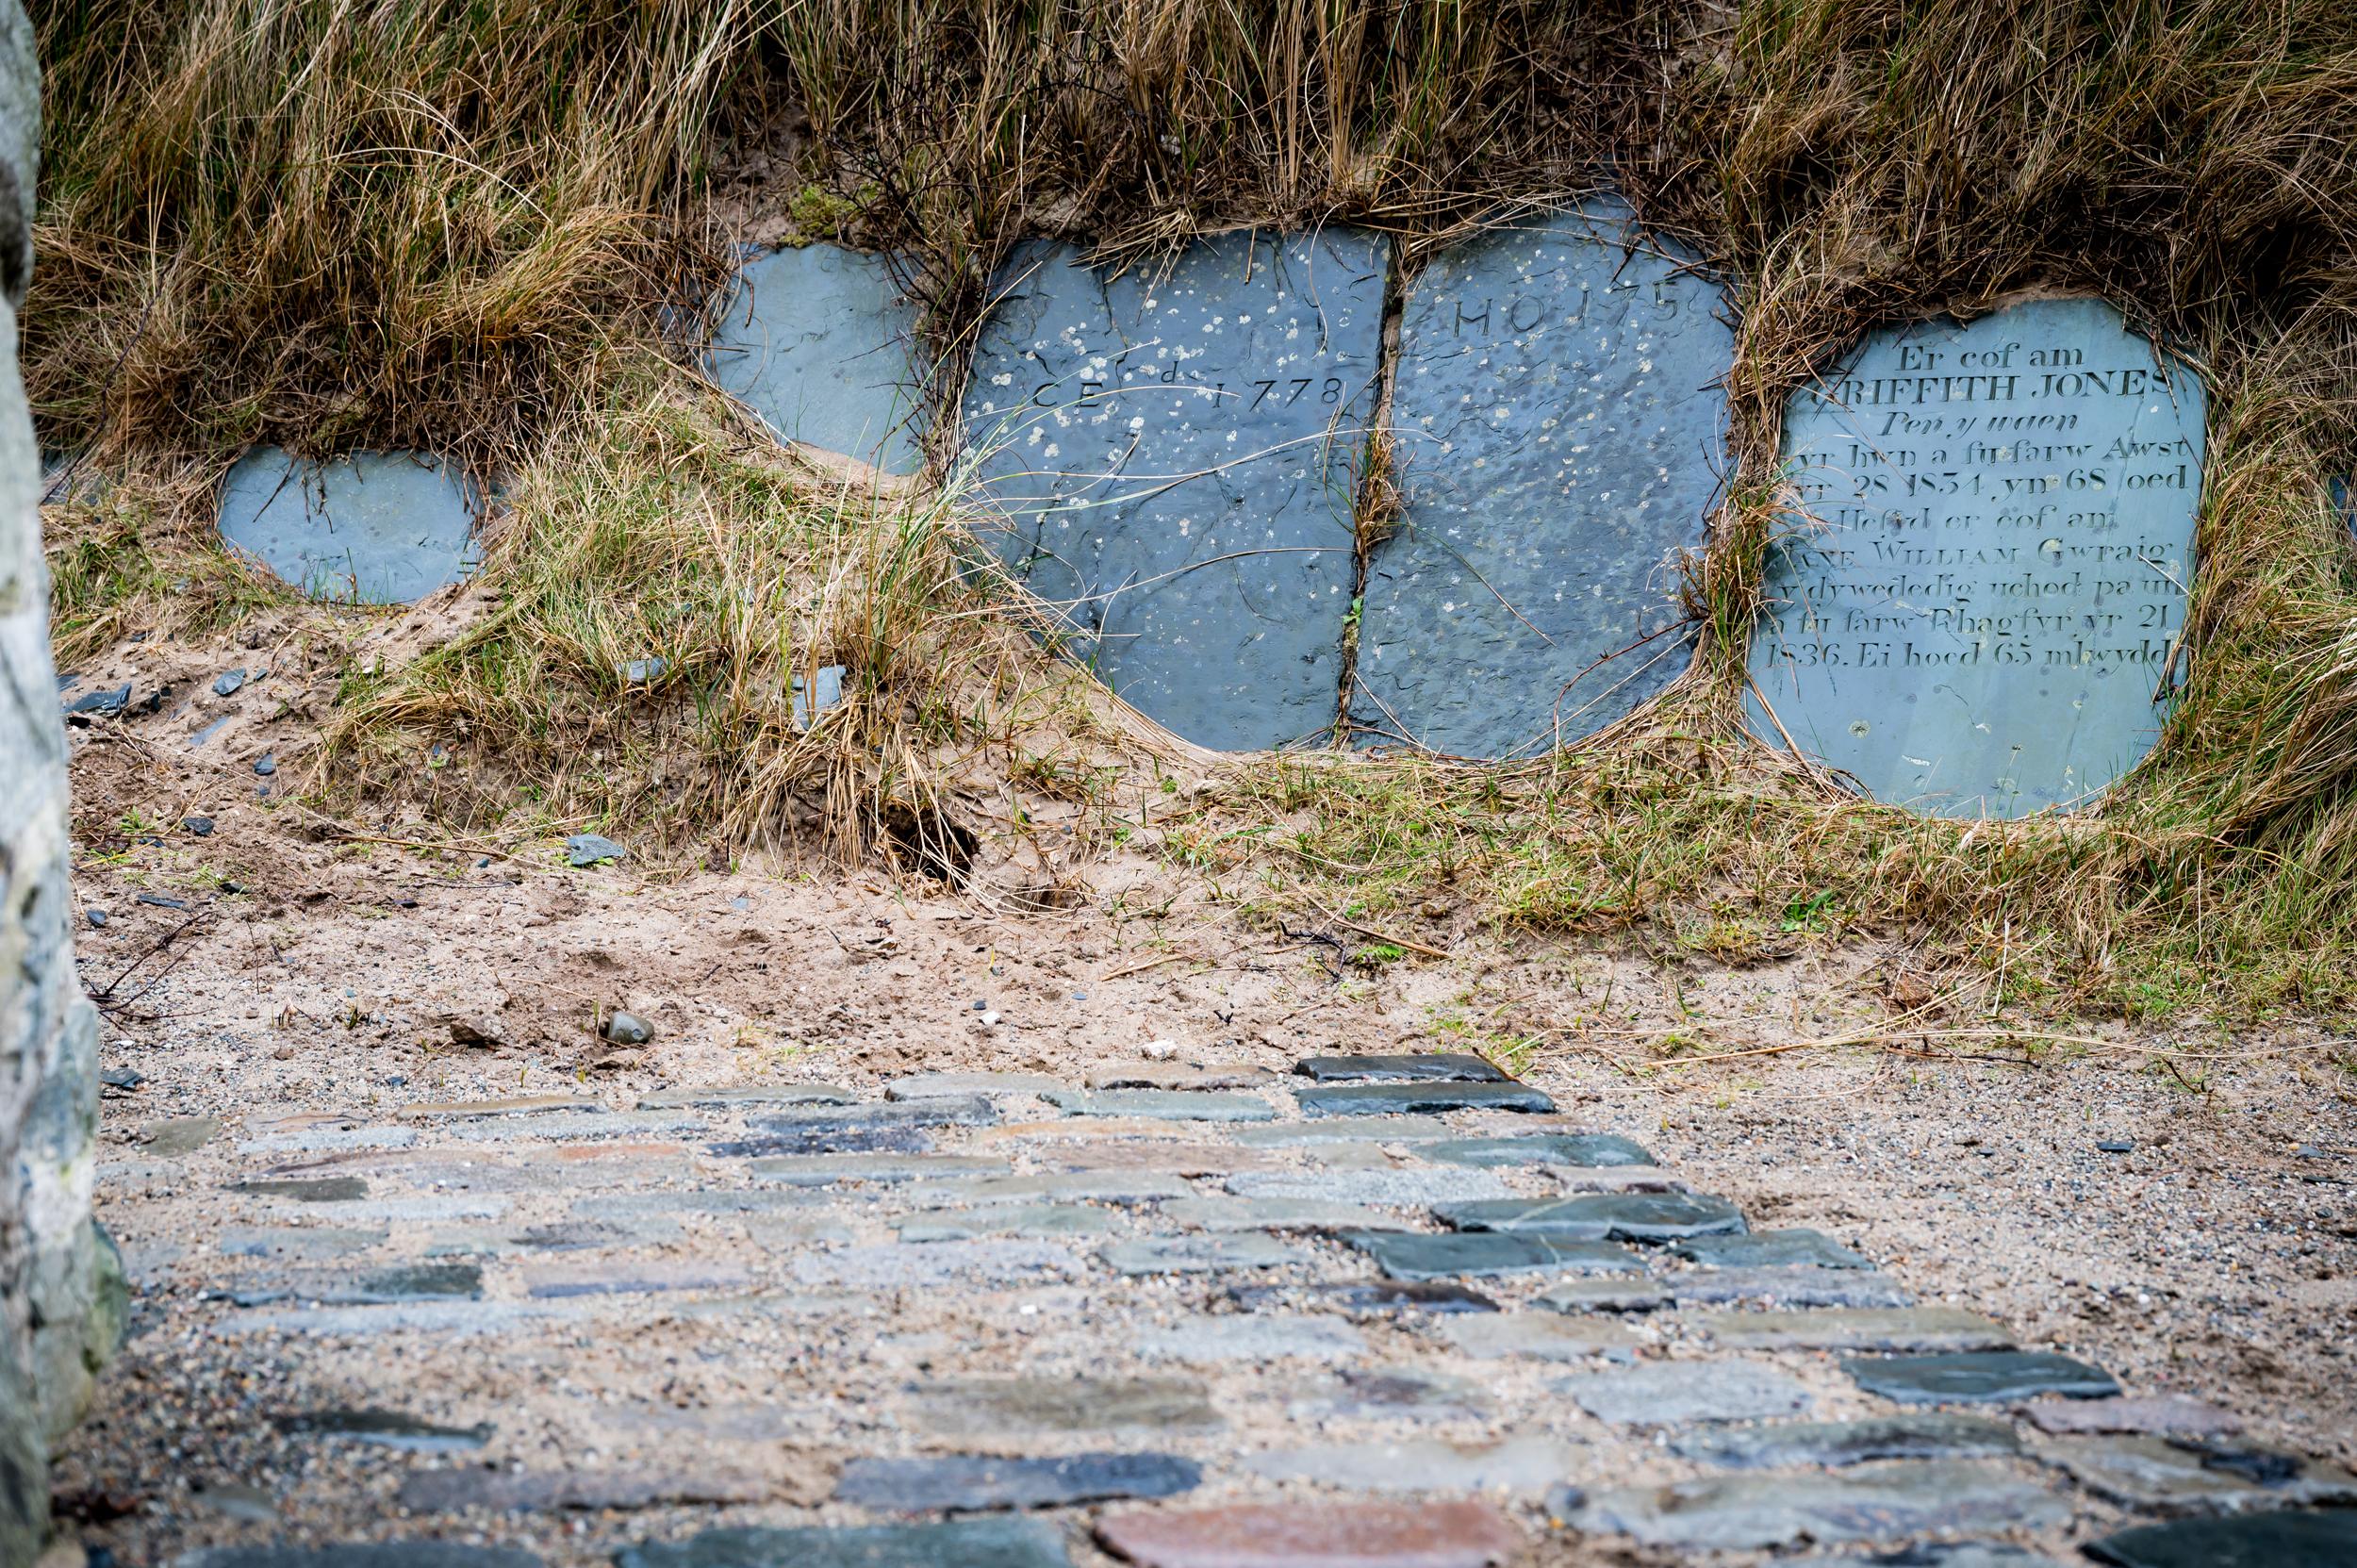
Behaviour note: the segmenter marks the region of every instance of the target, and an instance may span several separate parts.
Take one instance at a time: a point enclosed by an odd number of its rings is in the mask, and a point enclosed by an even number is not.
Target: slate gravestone
[[[1217,749],[1249,750],[1315,742],[1332,732],[1339,707],[1342,642],[1356,575],[1352,478],[1365,449],[1380,346],[1388,240],[1343,228],[1305,235],[1231,234],[1191,244],[1164,268],[1093,271],[1068,245],[1022,246],[995,283],[996,304],[980,336],[963,411],[966,457],[997,523],[983,529],[991,547],[1069,634],[1067,647],[1129,703],[1192,742]]]
[[[299,460],[277,447],[255,447],[232,467],[223,481],[218,522],[223,542],[294,587],[318,598],[350,603],[407,604],[470,574],[479,563],[472,536],[484,509],[482,493],[458,470],[411,453],[358,453],[318,463]]]
[[[1362,741],[1409,743],[1483,758],[1521,754],[1575,740],[1624,716],[1687,667],[1691,645],[1677,603],[1679,551],[1699,545],[1724,465],[1727,400],[1719,383],[1733,362],[1734,336],[1722,289],[1680,257],[1637,237],[1620,205],[1597,201],[1580,211],[1495,229],[1438,255],[1409,288],[1401,323],[1391,420],[1404,511],[1397,532],[1369,556],[1351,718]]]
[[[2135,765],[2157,740],[2190,584],[2204,443],[2205,390],[2192,371],[2130,333],[2111,305],[2085,298],[2024,302],[1967,324],[1928,321],[1876,334],[1834,375],[1795,394],[1788,409],[1784,448],[1804,515],[1768,553],[1764,605],[1751,650],[1753,731],[1847,771],[1875,799],[1942,816],[2013,817],[2085,799]]]
[[[912,474],[921,470],[919,376],[911,358],[917,314],[882,256],[817,243],[754,254],[747,259],[724,306],[706,356],[707,371],[716,384],[750,406],[783,438],[856,459],[895,475]]]

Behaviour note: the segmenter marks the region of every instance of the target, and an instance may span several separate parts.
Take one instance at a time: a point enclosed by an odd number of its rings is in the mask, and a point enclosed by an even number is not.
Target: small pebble
[[[1000,1021],[1000,1015],[995,1011],[985,1011],[981,1021],[986,1027],[996,1027]]]
[[[1167,1039],[1157,1039],[1146,1043],[1142,1048],[1143,1056],[1151,1061],[1168,1061],[1175,1057],[1178,1049],[1177,1042]]]
[[[247,671],[242,668],[236,668],[223,673],[212,683],[212,689],[215,695],[224,697],[232,695],[241,688],[247,679]]]
[[[208,836],[214,830],[214,820],[208,817],[193,816],[183,819],[182,828],[191,834],[200,837]]]
[[[602,1037],[617,1045],[638,1045],[648,1043],[653,1036],[651,1026],[635,1015],[625,1011],[616,1011],[608,1015],[599,1030]]]
[[[109,916],[104,909],[91,909],[85,913],[88,923],[93,928],[104,928],[107,923]]]
[[[986,1011],[986,1004],[983,999],[978,999],[971,1001],[971,1009],[975,1011]]]
[[[620,861],[627,853],[625,847],[606,837],[597,834],[577,834],[567,839],[568,864],[576,868],[590,867],[605,861]]]
[[[255,761],[252,770],[257,775],[267,777],[274,775],[277,766],[272,752],[266,752]]]
[[[2096,1146],[2099,1151],[2109,1153],[2125,1153],[2133,1151],[2134,1146],[2132,1140],[2100,1140]]]

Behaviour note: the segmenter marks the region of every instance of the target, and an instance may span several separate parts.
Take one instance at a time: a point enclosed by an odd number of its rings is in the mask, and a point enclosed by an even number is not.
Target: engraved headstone
[[[300,461],[277,447],[255,447],[232,467],[222,485],[218,526],[225,543],[288,584],[315,597],[350,603],[407,604],[468,575],[479,562],[472,535],[484,509],[481,491],[453,466],[409,453],[357,453],[322,462]]]
[[[964,409],[964,441],[987,503],[985,537],[1014,576],[1058,617],[1071,651],[1132,705],[1192,742],[1232,751],[1316,742],[1331,733],[1340,704],[1341,646],[1355,580],[1354,473],[1365,451],[1380,343],[1388,240],[1341,228],[1294,236],[1240,232],[1193,243],[1166,265],[1094,270],[1068,245],[1024,245],[997,279],[994,307],[979,338]]]
[[[822,243],[756,254],[744,264],[717,322],[705,362],[715,384],[745,402],[783,439],[855,459],[895,475],[912,474],[921,469],[919,379],[911,355],[918,313],[883,256]]]
[[[1931,320],[1875,334],[1837,374],[1794,394],[1786,421],[1786,455],[1804,514],[1769,551],[1764,606],[1750,654],[1754,733],[1847,770],[1874,799],[1944,816],[2012,817],[2085,800],[2135,765],[2157,740],[2184,619],[2204,451],[2205,391],[2194,371],[2131,333],[2108,304],[2083,298],[2023,302],[1964,325]]]
[[[1680,551],[1697,546],[1722,474],[1734,336],[1722,289],[1686,260],[1636,234],[1619,205],[1596,201],[1580,211],[1495,229],[1437,256],[1409,289],[1401,322],[1392,417],[1403,514],[1397,531],[1369,555],[1351,718],[1362,742],[1406,743],[1483,758],[1522,754],[1576,740],[1624,716],[1689,665],[1691,644],[1678,602]]]

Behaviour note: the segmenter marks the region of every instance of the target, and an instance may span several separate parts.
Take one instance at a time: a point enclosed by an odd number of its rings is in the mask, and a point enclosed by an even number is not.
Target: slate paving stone
[[[356,452],[321,462],[304,461],[277,447],[256,446],[231,467],[221,485],[218,525],[223,542],[235,553],[262,566],[282,582],[312,597],[338,602],[406,605],[470,574],[479,559],[472,534],[484,509],[484,496],[456,466],[408,452]]]
[[[1797,1229],[1704,1235],[1679,1240],[1669,1250],[1711,1268],[1813,1267],[1838,1270],[1871,1270],[1875,1266],[1870,1260],[1814,1230]]]
[[[417,1102],[398,1107],[393,1114],[400,1120],[457,1120],[499,1116],[539,1114],[562,1111],[593,1114],[606,1112],[606,1106],[597,1099],[569,1096],[532,1096],[478,1100]]]
[[[1331,1381],[1313,1385],[1291,1401],[1291,1413],[1310,1419],[1344,1418],[1432,1420],[1441,1421],[1480,1419],[1491,1414],[1494,1403],[1486,1386],[1471,1378],[1408,1366],[1377,1366],[1340,1371]]]
[[[2040,1443],[2036,1454],[2099,1497],[2134,1510],[2172,1514],[2225,1513],[2299,1505],[2347,1506],[2357,1502],[2357,1477],[2339,1465],[2317,1461],[2276,1448],[2231,1440],[2190,1440],[2134,1435],[2067,1437]]]
[[[1487,1278],[1578,1267],[1574,1251],[1579,1244],[1558,1244],[1546,1236],[1491,1231],[1432,1233],[1356,1231],[1344,1233],[1338,1239],[1371,1257],[1389,1278],[1407,1280],[1426,1280],[1458,1277]]]
[[[905,1216],[898,1222],[898,1238],[904,1243],[930,1243],[970,1240],[1003,1235],[1030,1240],[1099,1236],[1121,1230],[1122,1220],[1114,1210],[1076,1203],[1049,1203],[974,1210],[927,1210]]]
[[[1279,1082],[1280,1075],[1258,1065],[1201,1065],[1175,1063],[1138,1063],[1098,1069],[1086,1075],[1085,1086],[1094,1090],[1146,1089],[1178,1090],[1211,1090],[1254,1089]]]
[[[1557,1362],[1582,1361],[1600,1355],[1626,1358],[1642,1341],[1624,1327],[1612,1322],[1521,1312],[1446,1317],[1440,1322],[1441,1334],[1460,1353],[1481,1360],[1524,1359]]]
[[[241,1338],[260,1332],[288,1333],[324,1338],[366,1337],[387,1332],[429,1333],[459,1338],[510,1331],[517,1324],[548,1314],[552,1309],[542,1303],[460,1300],[421,1302],[375,1306],[245,1310],[228,1315],[216,1327],[223,1336]]]
[[[351,1275],[302,1274],[276,1282],[261,1281],[229,1288],[227,1295],[239,1305],[250,1306],[288,1298],[341,1305],[385,1304],[424,1300],[479,1299],[483,1294],[481,1267],[470,1263],[427,1263],[397,1266]]]
[[[1140,1204],[1190,1197],[1195,1190],[1178,1177],[1155,1172],[1089,1171],[1020,1176],[1011,1175],[986,1176],[915,1189],[910,1196],[911,1202],[934,1206],[1055,1202],[1091,1202]]]
[[[2069,1520],[2071,1510],[2064,1500],[2000,1465],[1971,1461],[1927,1461],[1863,1465],[1832,1473],[1770,1473],[1707,1477],[1659,1487],[1609,1488],[1570,1511],[1570,1522],[1586,1533],[1627,1535],[1643,1545],[1695,1550],[1765,1549],[1810,1542],[1820,1544],[1901,1541],[1912,1535],[1968,1527],[1984,1530],[2044,1528]]]
[[[792,1279],[802,1284],[899,1289],[970,1280],[997,1283],[1078,1277],[1087,1266],[1070,1249],[1048,1243],[992,1239],[915,1244],[880,1243],[796,1257],[791,1263]]]
[[[1148,1089],[1099,1091],[1058,1090],[1046,1093],[1043,1098],[1073,1116],[1116,1116],[1223,1123],[1274,1121],[1276,1109],[1265,1099],[1250,1094]]]
[[[788,1157],[820,1155],[920,1155],[931,1151],[933,1146],[931,1132],[914,1127],[878,1127],[843,1130],[821,1130],[794,1134],[769,1134],[745,1139],[726,1140],[707,1146],[706,1152],[720,1158]]]
[[[1512,1083],[1511,1077],[1484,1059],[1469,1053],[1413,1053],[1409,1054],[1331,1055],[1304,1058],[1296,1063],[1293,1071],[1319,1082],[1472,1082]]]
[[[326,1129],[238,1141],[234,1152],[245,1156],[364,1149],[404,1149],[416,1144],[420,1135],[415,1128],[363,1127],[345,1129]]]
[[[310,1547],[246,1545],[202,1548],[175,1558],[173,1568],[542,1568],[542,1560],[530,1552],[511,1547],[480,1546],[422,1540],[419,1541],[356,1543]]]
[[[1373,1116],[1398,1114],[1435,1114],[1466,1109],[1484,1109],[1542,1114],[1556,1110],[1554,1101],[1541,1092],[1515,1082],[1380,1082],[1297,1088],[1294,1092],[1295,1101],[1305,1117]]]
[[[2267,1511],[2227,1518],[2193,1519],[2132,1527],[2091,1542],[2083,1548],[2088,1557],[2118,1568],[2347,1568],[2357,1560],[2357,1510]]]
[[[496,1431],[490,1422],[464,1428],[437,1424],[399,1411],[371,1408],[332,1408],[273,1416],[272,1425],[288,1435],[339,1438],[404,1451],[431,1453],[470,1451],[482,1448]]]
[[[1096,1527],[1097,1541],[1115,1556],[1146,1568],[1483,1568],[1504,1561],[1523,1545],[1521,1532],[1493,1508],[1478,1502],[1425,1500],[1409,1504],[1364,1500],[1343,1503],[1235,1504],[1211,1509],[1123,1512],[1100,1518]]]
[[[1741,1230],[1745,1224],[1739,1210],[1726,1199],[1708,1195],[1683,1193],[1611,1193],[1576,1195],[1558,1198],[1513,1198],[1497,1201],[1448,1201],[1434,1204],[1435,1217],[1454,1228],[1466,1230],[1501,1230],[1574,1240],[1618,1240],[1658,1243],[1716,1231]]]
[[[2044,1352],[1992,1351],[1847,1359],[1840,1366],[1865,1391],[1901,1403],[2011,1402],[2045,1395],[2102,1399],[2121,1393],[2117,1381],[2102,1369],[2059,1354]]]
[[[1355,1118],[1240,1126],[1228,1134],[1230,1141],[1249,1148],[1314,1148],[1324,1145],[1363,1142],[1372,1138],[1392,1146],[1416,1146],[1458,1137],[1458,1130],[1437,1115],[1400,1115],[1374,1123]]]
[[[2126,1395],[2105,1399],[2038,1399],[2024,1405],[2019,1413],[2036,1428],[2050,1434],[2131,1433],[2204,1437],[2232,1435],[2242,1430],[2241,1421],[2230,1411],[2179,1395]]]
[[[823,1197],[766,1187],[743,1189],[711,1188],[684,1191],[628,1192],[585,1196],[574,1200],[569,1211],[577,1218],[593,1221],[634,1223],[651,1216],[691,1214],[720,1216],[796,1214],[834,1209]]]
[[[310,1203],[345,1202],[367,1198],[370,1189],[366,1181],[357,1178],[340,1177],[317,1179],[251,1180],[232,1183],[228,1190],[235,1193]]]
[[[2021,1443],[2010,1421],[1951,1412],[1910,1412],[1898,1415],[1835,1422],[1809,1422],[1715,1428],[1673,1436],[1670,1447],[1683,1457],[1722,1467],[1744,1469],[1816,1466],[1833,1468],[1880,1461],[1992,1457],[2019,1453]]]
[[[824,1083],[799,1082],[783,1084],[725,1087],[690,1087],[661,1090],[639,1098],[638,1108],[647,1111],[687,1109],[730,1109],[747,1106],[832,1104],[855,1103],[856,1096],[849,1090]]]
[[[1070,1143],[1060,1139],[1026,1141],[1040,1162],[1071,1171],[1124,1170],[1186,1176],[1226,1176],[1239,1171],[1278,1168],[1281,1163],[1277,1156],[1240,1149],[1227,1144],[1154,1138],[1094,1144]],[[1072,1125],[1086,1125],[1085,1118]]]
[[[676,1112],[552,1112],[535,1115],[493,1117],[459,1122],[442,1131],[445,1137],[471,1142],[614,1139],[625,1137],[664,1137],[706,1132],[708,1124],[698,1118]]]
[[[1668,1307],[1672,1296],[1652,1279],[1607,1277],[1573,1279],[1561,1281],[1533,1298],[1532,1306],[1567,1314],[1592,1312],[1642,1313]]]
[[[1191,1491],[1201,1483],[1201,1467],[1192,1460],[1162,1453],[1096,1452],[1050,1458],[1009,1458],[981,1455],[957,1455],[898,1459],[864,1458],[850,1461],[840,1473],[832,1494],[836,1501],[876,1510],[906,1513],[982,1511],[1060,1507],[1114,1499],[1160,1498]]]
[[[1363,1335],[1344,1318],[1318,1313],[1285,1316],[1254,1313],[1194,1318],[1171,1328],[1146,1331],[1138,1340],[1139,1354],[1147,1360],[1197,1363],[1245,1362],[1255,1364],[1277,1360],[1353,1361],[1366,1352]]]
[[[1718,1305],[1744,1301],[1764,1301],[1793,1308],[1897,1309],[1914,1306],[1914,1296],[1880,1271],[1797,1266],[1784,1267],[1692,1269],[1664,1276],[1663,1284],[1680,1305]]]
[[[921,1386],[912,1392],[913,1411],[924,1428],[944,1435],[970,1437],[1032,1432],[1096,1432],[1132,1428],[1155,1430],[1218,1428],[1224,1421],[1209,1402],[1205,1386],[1193,1378],[1164,1377],[1124,1378],[1018,1376],[1006,1378],[943,1380]]]
[[[1356,1313],[1397,1312],[1480,1313],[1499,1312],[1498,1302],[1472,1288],[1453,1281],[1409,1281],[1379,1280],[1326,1282],[1302,1285],[1230,1285],[1228,1297],[1249,1312],[1298,1302]]]
[[[1617,1426],[1663,1427],[1693,1422],[1754,1421],[1804,1413],[1814,1401],[1805,1385],[1771,1366],[1749,1362],[1720,1360],[1662,1362],[1577,1375],[1551,1385],[1594,1417]]]
[[[437,1232],[429,1237],[423,1250],[426,1257],[493,1256],[527,1251],[578,1251],[649,1245],[683,1240],[686,1232],[675,1222],[652,1217],[627,1222],[570,1220],[520,1228],[488,1227]]]
[[[1986,1351],[2009,1349],[2015,1341],[2003,1326],[1978,1314],[1943,1306],[1896,1309],[1833,1309],[1793,1312],[1724,1312],[1698,1315],[1693,1324],[1720,1343],[1732,1348],[1893,1351]]]
[[[846,1181],[893,1184],[954,1178],[982,1179],[1010,1177],[1013,1167],[1007,1161],[977,1157],[934,1154],[907,1156],[864,1155],[782,1156],[751,1160],[745,1168],[754,1178],[807,1187],[825,1186]],[[925,1197],[917,1201],[940,1201]]]
[[[1375,409],[1390,242],[1370,232],[1329,225],[1310,234],[1239,231],[1191,242],[1153,268],[1091,269],[1077,247],[1039,241],[1019,245],[991,284],[992,308],[976,336],[962,415],[984,543],[1061,621],[1060,639],[1128,701],[1193,743],[1217,750],[1257,750],[1316,742],[1335,728],[1343,635],[1357,572],[1350,468]]]
[[[1210,1231],[1261,1230],[1324,1233],[1350,1230],[1409,1229],[1409,1223],[1363,1205],[1300,1198],[1244,1198],[1216,1197],[1182,1199],[1165,1204],[1159,1213],[1166,1222]]]
[[[1649,1167],[1657,1164],[1647,1150],[1628,1139],[1607,1134],[1534,1134],[1442,1140],[1418,1149],[1420,1157],[1446,1164],[1482,1167],[1503,1167],[1551,1164],[1577,1167]]]
[[[255,1227],[223,1229],[218,1236],[217,1248],[226,1256],[310,1261],[342,1257],[382,1245],[390,1233],[384,1230],[350,1230],[330,1228]]]
[[[651,1294],[696,1290],[741,1290],[754,1282],[751,1276],[742,1269],[725,1263],[699,1263],[691,1261],[652,1259],[641,1262],[619,1259],[589,1263],[538,1265],[518,1271],[527,1297],[541,1300],[597,1296]]]
[[[1417,1493],[1455,1491],[1537,1495],[1558,1483],[1577,1461],[1579,1448],[1561,1441],[1539,1436],[1517,1436],[1492,1443],[1455,1443],[1426,1439],[1382,1442],[1326,1444],[1244,1455],[1237,1462],[1245,1472],[1277,1481],[1297,1481],[1374,1493]]]
[[[219,1135],[224,1126],[219,1118],[199,1116],[163,1119],[145,1123],[140,1128],[143,1152],[158,1158],[177,1158],[192,1152]]]
[[[1043,1521],[1022,1518],[992,1518],[911,1526],[776,1528],[747,1527],[709,1529],[678,1542],[640,1543],[616,1553],[616,1568],[1070,1568],[1070,1560],[1059,1531]]]
[[[1512,1190],[1492,1171],[1404,1168],[1400,1169],[1299,1172],[1249,1172],[1231,1177],[1224,1184],[1229,1193],[1248,1198],[1294,1198],[1326,1202],[1422,1210],[1444,1203],[1507,1197]]]
[[[1115,1273],[1126,1276],[1219,1272],[1293,1266],[1314,1262],[1314,1254],[1257,1232],[1174,1237],[1145,1237],[1104,1247],[1101,1257]]]
[[[992,1126],[1000,1120],[999,1112],[987,1095],[964,1094],[888,1102],[827,1105],[750,1116],[747,1124],[757,1131],[789,1137],[819,1133],[895,1128],[925,1129]]]
[[[1047,1095],[1068,1087],[1063,1081],[1045,1074],[985,1072],[943,1072],[917,1074],[886,1082],[883,1092],[888,1102],[944,1098],[962,1099],[981,1097]]]
[[[1825,1554],[1776,1560],[1794,1568],[1860,1568],[1870,1564],[1879,1568],[2065,1568],[2061,1562],[2046,1554],[2003,1543],[1967,1542],[1917,1543],[1895,1551],[1870,1554],[1865,1556]]]

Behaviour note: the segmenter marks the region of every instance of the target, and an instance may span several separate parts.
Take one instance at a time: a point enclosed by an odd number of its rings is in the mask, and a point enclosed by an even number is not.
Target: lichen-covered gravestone
[[[717,322],[705,363],[716,384],[746,403],[783,439],[849,457],[897,476],[921,469],[919,378],[911,355],[918,314],[882,256],[822,243],[756,254],[746,261]]]
[[[1786,457],[1804,514],[1771,550],[1750,664],[1754,733],[1846,770],[1874,799],[1944,816],[2009,817],[2084,801],[2147,755],[2162,726],[2190,587],[2204,447],[2205,390],[2191,369],[2128,331],[2116,309],[2093,298],[2022,302],[1963,325],[1940,319],[1876,333],[1838,373],[1795,394],[1786,418]]]
[[[219,527],[224,542],[291,586],[321,599],[370,604],[408,604],[470,574],[477,563],[474,531],[483,512],[482,495],[460,470],[442,462],[405,453],[360,453],[319,463],[298,459],[277,447],[258,447],[235,463],[223,483]]]
[[[1401,322],[1391,420],[1403,510],[1397,532],[1370,553],[1351,716],[1361,742],[1409,742],[1437,751],[1483,757],[1513,755],[1574,741],[1624,716],[1687,667],[1692,647],[1678,602],[1680,552],[1699,545],[1724,464],[1727,403],[1721,382],[1733,361],[1734,336],[1722,289],[1680,257],[1636,236],[1624,208],[1598,201],[1576,212],[1498,228],[1438,255],[1409,288]]]
[[[1379,354],[1388,241],[1376,235],[1340,229],[1302,235],[1233,234],[1192,244],[1165,266],[1147,263],[1118,272],[1092,269],[1067,245],[1025,245],[997,280],[994,308],[979,338],[963,413],[967,459],[997,519],[985,535],[994,551],[1070,633],[1069,648],[1132,705],[1192,742],[1238,751],[1316,742],[1331,734],[1340,706],[1341,648],[1355,581],[1354,474],[1366,445]]]

